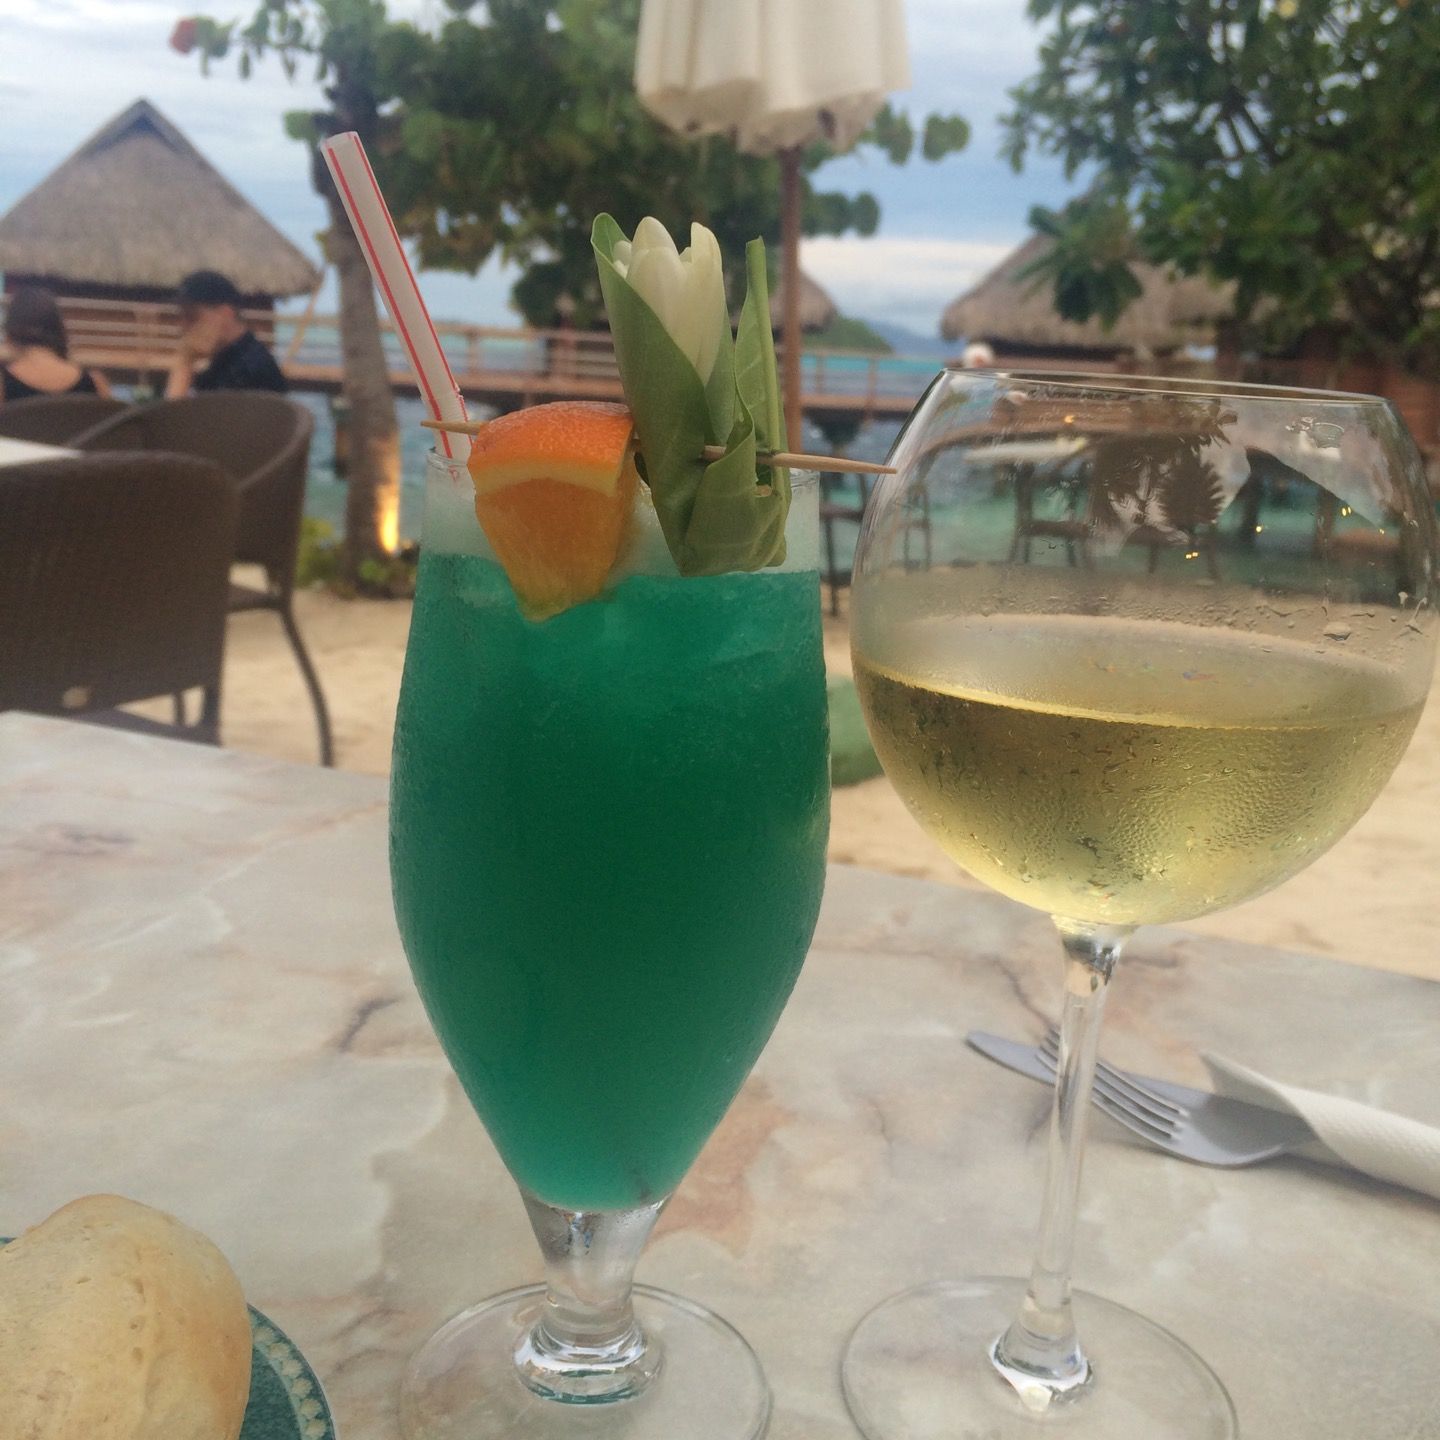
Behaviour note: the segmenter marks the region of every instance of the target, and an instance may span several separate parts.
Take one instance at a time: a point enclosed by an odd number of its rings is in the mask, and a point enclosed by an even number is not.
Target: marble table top
[[[444,1318],[484,1295],[538,1278],[537,1259],[517,1195],[434,1043],[411,985],[388,907],[383,781],[15,714],[0,719],[0,1233],[14,1233],[78,1193],[116,1191],[170,1210],[210,1234],[231,1258],[251,1299],[291,1333],[324,1379],[344,1440],[393,1440],[396,1384],[404,1360]],[[838,1357],[855,1321],[894,1290],[948,1275],[1021,1271],[1027,1264],[1042,1168],[1046,1092],[974,1055],[961,1041],[970,1027],[1037,1037],[1056,1006],[1060,967],[1046,921],[998,898],[856,869],[833,869],[814,949],[788,1010],[751,1080],[667,1212],[641,1266],[641,1278],[686,1293],[730,1318],[758,1349],[776,1394],[773,1440],[853,1437],[837,1382]],[[1140,1309],[1193,1344],[1225,1379],[1252,1440],[1419,1440],[1440,1422],[1440,1213],[1433,1202],[1300,1160],[1230,1171],[1189,1166],[1143,1149],[1096,1117],[1079,1228],[1077,1283]],[[1113,1061],[1181,1080],[1204,1080],[1196,1050],[1210,1047],[1291,1082],[1327,1088],[1440,1122],[1440,985],[1309,958],[1158,930],[1139,936],[1116,981],[1104,1050]]]

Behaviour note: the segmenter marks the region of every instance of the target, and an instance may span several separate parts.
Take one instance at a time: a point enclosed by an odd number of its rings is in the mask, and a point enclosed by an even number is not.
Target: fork
[[[1205,1164],[1233,1167],[1251,1165],[1291,1151],[1314,1138],[1313,1130],[1300,1118],[1166,1082],[1141,1078],[1097,1060],[1092,1100],[1097,1109],[1165,1153]],[[1035,1055],[1053,1073],[1058,1063],[1058,1032],[1052,1025]]]

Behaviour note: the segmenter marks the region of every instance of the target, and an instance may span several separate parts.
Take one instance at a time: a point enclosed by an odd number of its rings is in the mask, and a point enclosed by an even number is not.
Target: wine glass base
[[[767,1428],[771,1405],[770,1390],[758,1360],[744,1339],[723,1319],[693,1302],[653,1287],[637,1285],[632,1292],[636,1315],[650,1342],[662,1348],[661,1369],[640,1396],[600,1403],[570,1403],[541,1397],[521,1381],[513,1358],[516,1341],[539,1312],[545,1288],[533,1285],[503,1293],[453,1318],[425,1343],[406,1369],[400,1397],[401,1434],[408,1440],[691,1440],[757,1440]]]
[[[1070,1396],[1032,1410],[991,1364],[989,1348],[1017,1315],[1026,1288],[1023,1280],[987,1277],[922,1286],[887,1299],[865,1316],[852,1335],[842,1365],[843,1389],[853,1418],[866,1440],[1035,1440],[1042,1432],[1069,1440],[1234,1440],[1238,1433],[1233,1403],[1211,1369],[1183,1342],[1135,1312],[1082,1291],[1073,1295],[1077,1328],[1093,1369],[1093,1383]]]

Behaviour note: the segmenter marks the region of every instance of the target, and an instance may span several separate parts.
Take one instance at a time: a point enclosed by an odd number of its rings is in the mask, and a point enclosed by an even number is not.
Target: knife
[[[1164,1081],[1115,1071],[1120,1080],[1145,1089],[1184,1112],[1157,1124],[1127,1112],[1099,1089],[1092,1097],[1098,1108],[1149,1143],[1167,1153],[1202,1163],[1226,1166],[1247,1165],[1297,1148],[1317,1138],[1309,1125],[1296,1115]],[[966,1035],[967,1043],[983,1055],[1023,1075],[1053,1087],[1055,1071],[1037,1047],[976,1030]]]

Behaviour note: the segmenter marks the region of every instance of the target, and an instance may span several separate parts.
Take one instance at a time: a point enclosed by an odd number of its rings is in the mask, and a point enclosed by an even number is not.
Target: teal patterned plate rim
[[[250,1395],[239,1440],[336,1440],[337,1433],[330,1406],[320,1381],[294,1342],[271,1320],[255,1308],[250,1306],[253,1352]]]
[[[250,1394],[239,1440],[338,1440],[330,1405],[318,1378],[296,1344],[275,1323],[254,1307],[249,1305],[253,1353]],[[0,1247],[12,1238],[0,1236]]]

